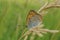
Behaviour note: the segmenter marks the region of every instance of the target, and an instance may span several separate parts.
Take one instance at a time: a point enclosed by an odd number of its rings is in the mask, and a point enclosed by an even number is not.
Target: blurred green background
[[[29,11],[33,9],[33,10],[38,11],[41,6],[48,1],[46,0],[0,0],[0,40],[18,40],[19,37],[21,37],[24,29],[28,27],[24,26],[26,25],[26,17]],[[60,8],[50,8],[46,10],[47,12],[47,13],[43,18],[43,23],[45,26],[43,27],[50,29],[56,29],[60,30]],[[60,32],[56,34],[47,33],[49,34],[44,34],[44,36],[42,37],[35,36],[35,39],[33,40],[60,40]],[[53,1],[51,0],[49,0],[49,3]],[[21,40],[23,40],[22,38]],[[29,39],[28,38],[28,40],[29,40]]]

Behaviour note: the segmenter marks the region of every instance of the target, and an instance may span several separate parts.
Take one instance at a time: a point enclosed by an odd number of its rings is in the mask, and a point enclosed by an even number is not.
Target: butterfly
[[[27,37],[30,33],[34,33],[32,34],[36,33],[34,32],[39,33],[37,31],[38,29],[36,28],[40,28],[36,26],[38,26],[38,23],[40,27],[40,24],[42,24],[42,16],[35,11],[34,10],[30,10],[27,16],[26,21],[26,26],[27,26],[29,30],[25,33],[24,32],[24,36],[23,34],[22,37],[20,39],[24,37],[25,36],[24,40],[25,39],[27,39]],[[36,34],[38,35],[40,34]],[[33,39],[34,39],[34,38],[33,37]]]
[[[27,26],[29,29],[34,27],[38,25],[38,24],[42,22],[42,16],[35,11],[34,10],[30,10],[30,11],[27,16],[26,21]]]

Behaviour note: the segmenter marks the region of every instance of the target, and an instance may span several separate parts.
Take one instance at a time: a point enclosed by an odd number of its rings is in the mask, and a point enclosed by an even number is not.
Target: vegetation
[[[46,1],[42,0],[44,1],[38,0],[0,0],[0,40],[17,40],[21,37],[23,32],[25,29],[26,28],[27,28],[26,25],[26,17],[29,11],[33,9],[33,10],[38,11],[40,7],[44,5],[47,1],[47,0]],[[48,13],[44,16],[43,17],[43,24],[45,25],[44,28],[51,29],[60,30],[60,8],[53,7],[53,8],[46,9],[45,11],[43,10],[46,14],[46,12]],[[47,33],[49,34],[44,34],[44,36],[43,37],[39,37],[36,35],[34,40],[60,40],[60,32],[55,34]],[[50,3],[54,2],[54,0],[53,1],[49,0],[49,4]],[[29,29],[25,30],[27,31]],[[29,38],[27,39],[29,40]],[[23,40],[22,38],[21,40]],[[30,37],[31,37],[31,36],[30,35]]]

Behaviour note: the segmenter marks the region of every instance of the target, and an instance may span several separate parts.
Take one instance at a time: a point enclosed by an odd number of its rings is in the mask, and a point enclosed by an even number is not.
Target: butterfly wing
[[[27,25],[29,29],[38,25],[42,20],[42,19],[41,15],[34,11],[35,10],[30,10],[30,11],[27,17]]]

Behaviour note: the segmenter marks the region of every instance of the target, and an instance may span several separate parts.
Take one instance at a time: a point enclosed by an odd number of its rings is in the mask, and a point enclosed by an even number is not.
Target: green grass
[[[22,33],[25,28],[28,28],[24,25],[26,25],[26,17],[30,9],[31,11],[32,9],[36,11],[38,11],[38,10],[41,6],[42,5],[44,4],[42,2],[42,4],[38,1],[34,0],[29,0],[31,1],[26,2],[26,0],[12,0],[14,1],[10,0],[0,0],[0,40],[17,40],[20,36],[21,38]],[[43,18],[43,23],[45,26],[43,27],[50,29],[56,29],[60,30],[60,8],[52,8],[45,10],[48,12]],[[35,36],[35,40],[60,40],[60,32],[56,34],[50,34],[50,33],[45,35],[41,38],[42,37]],[[37,3],[36,4],[36,2],[37,2]]]

